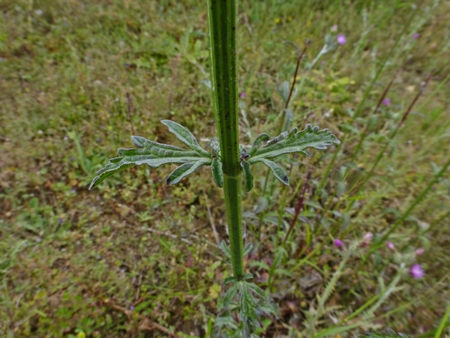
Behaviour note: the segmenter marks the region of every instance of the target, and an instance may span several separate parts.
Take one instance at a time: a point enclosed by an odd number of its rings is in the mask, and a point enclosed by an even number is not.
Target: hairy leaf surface
[[[169,176],[166,180],[166,185],[172,185],[176,184],[183,178],[187,176],[192,173],[201,166],[205,165],[209,163],[208,159],[202,159],[195,162],[189,162],[182,165],[176,168]]]
[[[246,191],[249,192],[253,187],[253,176],[250,168],[250,164],[247,162],[242,160],[241,165],[243,169]]]
[[[181,125],[173,121],[169,120],[163,120],[162,123],[168,127],[169,131],[173,133],[178,139],[191,149],[200,154],[206,156],[211,155],[199,145],[195,137],[188,129]]]
[[[308,156],[307,148],[324,149],[334,144],[339,144],[339,140],[329,131],[326,129],[321,130],[317,127],[312,127],[311,125],[307,125],[301,132],[297,132],[297,129],[293,129],[288,135],[285,131],[277,137],[269,141],[267,146],[258,149],[248,161],[251,164],[255,163],[264,159],[272,159],[284,154],[300,152]]]
[[[269,167],[276,178],[282,183],[286,185],[289,185],[289,179],[287,175],[280,165],[272,161],[266,159],[262,159],[262,161],[265,165]]]
[[[131,138],[134,144],[140,148],[122,149],[117,150],[120,156],[115,158],[110,159],[108,164],[97,172],[97,176],[93,180],[89,189],[92,189],[108,177],[131,166],[145,164],[152,168],[156,168],[164,164],[172,163],[181,165],[172,172],[166,182],[168,184],[175,184],[185,177],[193,172],[201,166],[211,164],[211,154],[202,149],[195,138],[189,130],[175,122],[166,120],[162,122],[168,126],[169,130],[175,134],[180,140],[191,149],[189,150],[166,144],[155,142],[139,136],[132,136]]]
[[[212,159],[212,163],[211,165],[213,177],[214,181],[219,188],[222,188],[223,186],[224,180],[222,167],[222,163],[220,159],[220,157],[216,157]]]

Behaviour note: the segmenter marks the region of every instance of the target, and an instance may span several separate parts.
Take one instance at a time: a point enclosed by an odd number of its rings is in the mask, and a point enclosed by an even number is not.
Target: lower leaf
[[[176,184],[182,179],[192,173],[196,170],[201,166],[208,164],[208,161],[202,160],[198,160],[200,161],[186,163],[176,168],[169,176],[166,180],[166,185],[172,185]]]
[[[280,165],[274,162],[266,159],[261,159],[262,162],[272,170],[272,172],[277,179],[282,183],[288,186],[289,186],[289,179],[287,175]]]

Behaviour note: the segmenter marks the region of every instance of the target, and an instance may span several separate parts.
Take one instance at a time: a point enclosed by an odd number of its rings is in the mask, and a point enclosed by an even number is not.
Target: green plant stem
[[[224,178],[224,193],[233,270],[234,276],[239,279],[244,275],[243,268],[243,240],[241,196],[241,173],[239,147],[237,92],[236,40],[237,7],[235,0],[220,1],[216,0],[208,0],[208,11],[211,57],[214,113],[220,144],[221,156]]]
[[[440,324],[434,336],[434,338],[438,338],[442,336],[443,331],[447,325],[447,321],[449,317],[450,313],[450,305],[448,306],[443,318],[442,319]]]
[[[243,239],[242,218],[241,197],[242,175],[231,177],[224,175],[224,187],[223,185],[226,207],[226,212],[228,227],[228,233],[230,241],[230,248],[232,259],[233,273],[235,277],[239,278],[244,275],[243,262]]]

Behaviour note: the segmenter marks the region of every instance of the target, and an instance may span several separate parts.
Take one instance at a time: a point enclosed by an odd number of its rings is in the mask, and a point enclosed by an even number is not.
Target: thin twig
[[[395,79],[400,71],[400,67],[394,74],[389,83],[385,89],[372,113],[373,116],[378,110],[386,96]],[[362,146],[364,140],[369,127],[369,124],[367,123],[365,128],[363,132],[361,134],[360,140],[352,157],[352,160],[354,160]]]
[[[300,52],[300,48],[291,42],[287,41],[284,42],[287,44],[294,46],[297,50],[298,55],[296,67],[292,81],[292,82],[289,95],[287,100],[285,104],[285,109],[287,109],[289,105],[294,89],[299,68],[300,63],[308,47],[311,42],[310,40],[307,40],[304,49]]]
[[[306,192],[308,188],[308,184],[311,177],[312,173],[311,171],[308,171],[304,184],[302,193],[299,198],[298,201],[293,219],[291,221],[289,229],[283,241],[282,246],[284,246],[295,224],[296,223],[300,213],[303,209],[304,208],[304,204]]]

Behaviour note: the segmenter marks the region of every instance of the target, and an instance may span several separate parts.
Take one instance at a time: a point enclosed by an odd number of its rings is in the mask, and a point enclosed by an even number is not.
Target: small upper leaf
[[[226,241],[223,241],[220,243],[220,247],[222,251],[225,255],[227,257],[231,259],[231,251],[229,247],[225,242]]]
[[[247,193],[248,192],[253,188],[253,176],[251,172],[250,165],[249,163],[245,161],[241,161],[241,165],[243,169],[245,185]]]
[[[223,186],[224,180],[222,167],[222,163],[220,157],[214,157],[211,164],[212,172],[214,181],[219,188],[222,188]]]
[[[258,150],[263,142],[268,141],[270,138],[269,134],[263,133],[256,138],[252,147],[249,151],[248,154],[251,156],[253,156]]]
[[[198,144],[197,140],[193,134],[189,130],[183,126],[173,121],[169,120],[162,120],[161,122],[168,127],[169,131],[173,133],[178,139],[191,149],[202,155],[207,156],[210,154],[205,150]]]
[[[245,256],[249,254],[253,248],[253,244],[252,243],[248,243],[244,248],[244,250],[243,255]]]

